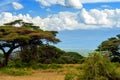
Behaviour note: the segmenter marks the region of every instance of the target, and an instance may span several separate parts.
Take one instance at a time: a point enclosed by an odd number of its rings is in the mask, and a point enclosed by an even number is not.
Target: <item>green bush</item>
[[[76,80],[77,74],[72,72],[71,73],[67,73],[65,76],[65,79],[63,80]]]
[[[117,67],[116,66],[115,64],[111,62],[107,55],[102,55],[102,54],[98,52],[93,52],[95,53],[90,54],[88,58],[86,60],[84,64],[85,64],[84,68],[84,72],[83,76],[78,76],[78,80],[120,80],[120,76],[118,72],[116,72]]]
[[[27,63],[22,62],[19,60],[15,60],[17,61],[10,61],[7,67],[8,68],[26,68],[30,69],[28,68],[33,69],[56,69],[63,68],[63,66],[59,64],[43,64],[32,61],[31,61]]]
[[[49,64],[48,67],[52,69],[56,69],[63,68],[63,66],[59,64]]]
[[[12,67],[17,68],[26,68],[39,69],[40,67],[39,68],[39,63],[37,63],[33,61],[27,62],[29,63],[23,62],[19,61],[21,60],[17,60],[13,62],[9,62],[9,63],[7,67],[14,68]]]
[[[14,67],[19,68],[24,68],[25,67],[25,63],[24,63],[19,60],[14,63]]]

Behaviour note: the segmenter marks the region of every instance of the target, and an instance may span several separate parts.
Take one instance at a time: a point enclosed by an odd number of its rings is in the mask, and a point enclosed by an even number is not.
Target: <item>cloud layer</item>
[[[84,6],[81,5],[84,3],[93,3],[106,2],[120,2],[120,0],[35,0],[35,1],[40,3],[41,5],[41,7],[45,7],[48,6],[46,7],[58,4],[59,5],[63,6],[70,7],[78,9],[80,9]]]
[[[61,12],[57,14],[49,15],[49,16],[45,18],[41,18],[40,16],[35,17],[31,17],[29,14],[23,15],[22,14],[16,15],[10,14],[12,13],[4,12],[0,13],[0,24],[4,24],[6,22],[10,22],[15,20],[22,19],[26,22],[31,22],[38,26],[40,26],[41,29],[48,30],[59,30],[57,31],[63,30],[67,30],[84,29],[94,29],[105,28],[109,28],[120,27],[120,9],[111,10],[107,9],[103,10],[92,9],[89,11],[87,11],[87,10],[83,8],[81,11],[75,13],[69,12]]]
[[[82,8],[82,4],[81,4],[80,0],[36,0],[37,3],[38,1],[41,5],[41,7],[47,7],[45,6],[49,7],[47,6],[57,5],[55,4],[67,7],[73,7],[71,8],[81,9]]]

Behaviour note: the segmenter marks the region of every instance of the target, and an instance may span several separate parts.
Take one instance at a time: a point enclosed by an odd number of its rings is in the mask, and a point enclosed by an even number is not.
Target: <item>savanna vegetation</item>
[[[99,48],[95,50],[97,51],[101,51],[108,52],[109,53],[109,57],[110,57],[112,62],[120,62],[120,34],[115,37],[109,38],[109,39],[102,42],[98,47]]]
[[[0,74],[19,76],[26,75],[31,75],[38,71],[41,73],[39,74],[46,72],[55,73],[63,75],[64,80],[120,80],[120,35],[118,35],[102,42],[95,51],[95,52],[89,54],[89,56],[85,57],[76,52],[67,52],[58,48],[53,45],[59,43],[60,41],[57,37],[58,32],[56,31],[47,31],[41,30],[38,26],[34,26],[34,24],[30,23],[23,22],[22,20],[17,20],[10,23],[7,23],[2,26],[0,26]],[[50,79],[48,80],[52,80],[54,79]],[[18,26],[15,25],[20,25]]]

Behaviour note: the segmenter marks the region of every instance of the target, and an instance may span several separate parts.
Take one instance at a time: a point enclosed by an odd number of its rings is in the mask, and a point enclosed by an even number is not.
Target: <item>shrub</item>
[[[78,80],[83,80],[81,79],[86,80],[120,80],[119,73],[116,72],[116,65],[114,63],[110,62],[110,59],[105,55],[100,54],[102,53],[95,52],[91,54],[90,54],[86,61],[85,60],[84,72],[83,76],[79,76]]]
[[[72,72],[71,73],[67,73],[64,80],[76,80],[77,74]]]
[[[63,66],[59,64],[49,64],[48,67],[52,69],[56,69],[63,68]]]

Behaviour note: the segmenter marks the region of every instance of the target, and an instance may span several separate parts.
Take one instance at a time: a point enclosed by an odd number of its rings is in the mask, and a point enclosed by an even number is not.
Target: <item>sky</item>
[[[0,0],[0,25],[16,20],[21,19],[26,22],[34,23],[34,25],[39,26],[41,29],[46,30],[54,30],[59,32],[57,36],[57,37],[62,41],[54,46],[56,46],[62,49],[67,50],[92,50],[96,49],[99,44],[103,41],[111,37],[113,37],[120,33],[120,0]]]

